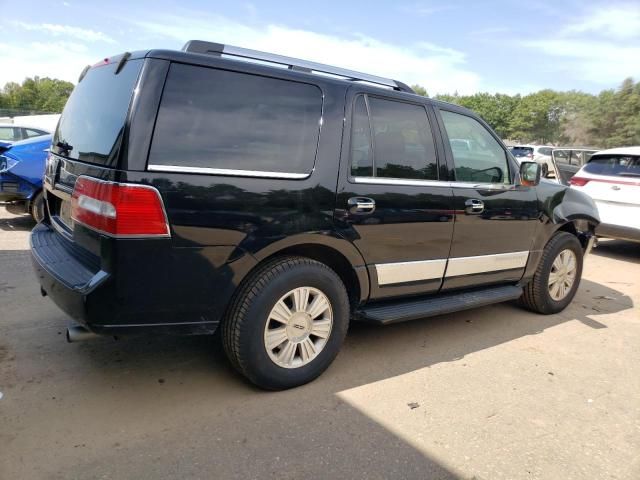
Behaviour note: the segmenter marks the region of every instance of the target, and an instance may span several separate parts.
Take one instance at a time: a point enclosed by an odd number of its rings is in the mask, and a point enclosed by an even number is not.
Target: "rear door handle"
[[[353,214],[369,214],[375,212],[375,202],[373,199],[366,197],[350,197],[347,203],[349,212]]]
[[[478,199],[467,199],[465,202],[465,210],[466,214],[474,215],[481,214],[484,210],[484,202]]]

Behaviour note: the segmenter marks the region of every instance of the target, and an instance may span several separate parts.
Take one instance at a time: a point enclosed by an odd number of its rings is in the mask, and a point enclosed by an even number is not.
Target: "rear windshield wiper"
[[[60,153],[64,154],[66,155],[73,150],[73,147],[65,141],[59,141],[56,143],[56,147],[60,149]]]
[[[640,177],[640,173],[624,172],[617,174],[620,176],[636,177]]]

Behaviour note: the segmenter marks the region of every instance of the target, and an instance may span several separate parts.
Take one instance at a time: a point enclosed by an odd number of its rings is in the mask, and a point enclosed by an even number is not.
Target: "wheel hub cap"
[[[267,320],[264,333],[264,344],[269,357],[276,365],[286,368],[298,368],[312,361],[322,351],[330,335],[333,321],[332,309],[328,297],[320,290],[310,287],[300,287],[290,291],[281,298],[272,309]]]
[[[577,270],[577,259],[575,253],[569,249],[565,249],[558,254],[553,263],[549,276],[548,285],[549,293],[553,300],[560,301],[567,297],[575,282]]]

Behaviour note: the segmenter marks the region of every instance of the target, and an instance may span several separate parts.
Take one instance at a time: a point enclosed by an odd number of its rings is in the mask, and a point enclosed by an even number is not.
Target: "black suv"
[[[61,116],[45,171],[46,219],[31,232],[32,255],[43,293],[81,324],[68,330],[68,339],[157,331],[188,334],[213,334],[220,326],[223,345],[232,364],[255,384],[272,390],[302,385],[320,375],[336,357],[352,319],[384,325],[518,298],[530,310],[545,314],[562,311],[573,298],[581,276],[583,256],[590,249],[598,216],[592,200],[579,192],[540,179],[539,165],[525,161],[520,167],[493,131],[469,110],[419,96],[401,82],[324,65],[213,43],[190,41],[182,51],[151,50],[111,57],[84,71]]]

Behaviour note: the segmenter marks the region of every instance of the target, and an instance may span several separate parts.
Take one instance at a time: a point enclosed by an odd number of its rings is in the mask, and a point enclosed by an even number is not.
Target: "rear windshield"
[[[512,147],[511,149],[511,153],[516,157],[524,157],[533,153],[533,148],[527,147]]]
[[[610,155],[594,156],[584,167],[584,171],[591,174],[626,177],[640,177],[640,156]]]
[[[72,159],[103,165],[114,166],[118,156],[121,140],[134,86],[144,60],[129,60],[116,76],[117,62],[91,68],[75,88],[66,104],[58,125],[52,144],[53,152]]]

